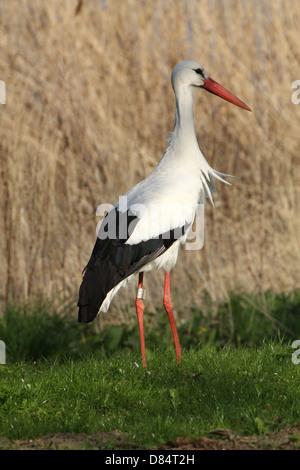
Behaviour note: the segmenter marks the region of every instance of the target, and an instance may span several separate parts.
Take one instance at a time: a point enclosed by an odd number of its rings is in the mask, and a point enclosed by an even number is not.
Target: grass
[[[179,332],[183,350],[182,364],[177,365],[168,326],[158,312],[159,321],[158,328],[146,330],[148,372],[141,367],[137,328],[132,330],[118,326],[104,329],[97,333],[87,326],[77,324],[53,309],[49,303],[35,303],[31,305],[10,305],[0,323],[0,336],[7,344],[7,366],[0,366],[0,435],[12,439],[27,439],[53,433],[81,433],[92,434],[115,431],[119,432],[127,448],[153,448],[180,437],[197,437],[218,428],[229,429],[240,435],[262,435],[298,424],[300,417],[299,398],[300,365],[292,363],[291,330],[299,337],[296,320],[299,309],[299,293],[285,297],[268,294],[265,298],[269,317],[256,308],[258,299],[238,295],[232,296],[230,304],[219,307],[219,325],[215,324],[215,314],[210,324],[209,316],[199,312],[191,316],[193,320],[182,325]],[[103,448],[114,448],[115,444],[106,439]],[[285,307],[278,326],[279,309],[280,305]],[[253,331],[244,341],[251,326]],[[232,321],[235,326],[232,337]]]
[[[132,447],[150,448],[180,437],[196,437],[217,428],[229,429],[241,435],[261,434],[299,423],[300,416],[299,401],[300,395],[299,388],[300,368],[291,362],[292,349],[289,344],[266,342],[258,348],[241,348],[237,351],[233,346],[224,349],[208,346],[195,350],[184,351],[182,365],[176,366],[173,349],[148,351],[149,373],[135,365],[141,361],[138,354],[113,353],[107,357],[102,351],[77,359],[41,360],[36,363],[15,364],[0,370],[1,378],[0,401],[1,407],[0,434],[9,438],[32,438],[50,433],[67,432],[91,434],[119,430]]]

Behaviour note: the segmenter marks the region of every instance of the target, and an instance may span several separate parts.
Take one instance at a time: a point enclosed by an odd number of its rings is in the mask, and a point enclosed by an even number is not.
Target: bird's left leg
[[[145,309],[143,302],[144,295],[143,282],[143,272],[140,272],[139,275],[138,287],[136,299],[136,309],[138,320],[139,327],[140,341],[142,359],[142,363],[145,368],[147,368],[146,357],[145,349],[144,328],[144,307]]]
[[[181,349],[178,335],[174,317],[173,312],[173,305],[171,300],[170,289],[170,273],[165,273],[164,296],[163,303],[168,316],[174,340],[175,345],[176,357],[177,363],[179,364],[181,360]]]

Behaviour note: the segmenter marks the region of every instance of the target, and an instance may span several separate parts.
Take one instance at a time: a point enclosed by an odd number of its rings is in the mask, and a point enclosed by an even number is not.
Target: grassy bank
[[[118,432],[119,445],[107,438],[103,444],[104,448],[152,448],[179,437],[193,438],[216,429],[229,429],[240,435],[261,435],[299,424],[300,419],[299,398],[300,366],[292,362],[292,340],[300,336],[299,325],[296,320],[299,310],[299,293],[285,297],[268,294],[264,299],[264,311],[256,298],[240,295],[232,296],[228,304],[219,306],[218,315],[209,316],[209,300],[206,312],[195,312],[179,329],[183,352],[182,365],[176,365],[171,336],[163,312],[157,312],[157,327],[145,331],[149,372],[141,367],[137,329],[118,326],[102,329],[98,332],[91,326],[77,325],[73,319],[53,310],[48,303],[36,303],[31,306],[10,306],[0,322],[0,338],[7,343],[7,366],[0,366],[0,436],[12,439],[30,439],[51,433],[84,433],[88,434]]]
[[[230,347],[223,349],[206,346],[198,350],[185,350],[181,366],[176,365],[173,350],[148,352],[149,373],[136,365],[141,362],[138,354],[113,353],[107,357],[103,352],[76,359],[42,360],[35,363],[24,363],[1,368],[1,380],[0,399],[1,407],[0,434],[9,438],[33,438],[51,433],[81,433],[92,434],[102,432],[118,431],[127,448],[151,448],[181,437],[196,437],[218,428],[229,429],[240,435],[262,434],[298,424],[300,419],[299,398],[300,366],[292,363],[291,358],[293,350],[289,344],[263,343],[259,348],[238,348]],[[115,445],[107,441],[104,447],[113,449]]]

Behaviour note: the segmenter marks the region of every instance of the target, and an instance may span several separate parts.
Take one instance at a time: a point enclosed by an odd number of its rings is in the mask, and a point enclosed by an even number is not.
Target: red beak
[[[202,87],[203,88],[204,88],[208,91],[216,95],[217,95],[225,100],[230,102],[240,107],[249,111],[252,111],[250,107],[225,88],[210,77],[208,79],[204,79],[205,83]]]

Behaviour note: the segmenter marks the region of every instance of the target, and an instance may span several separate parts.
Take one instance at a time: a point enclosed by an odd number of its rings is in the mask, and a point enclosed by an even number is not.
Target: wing
[[[130,209],[126,212],[121,212],[114,207],[106,216],[102,222],[94,248],[90,259],[84,271],[83,279],[80,288],[78,305],[79,309],[78,318],[78,322],[91,322],[96,316],[108,292],[129,276],[139,270],[144,266],[155,259],[169,249],[172,244],[188,230],[190,224],[185,225],[171,230],[158,236],[132,244],[125,243],[130,239],[131,234],[134,233],[141,219],[137,215],[132,213]]]

